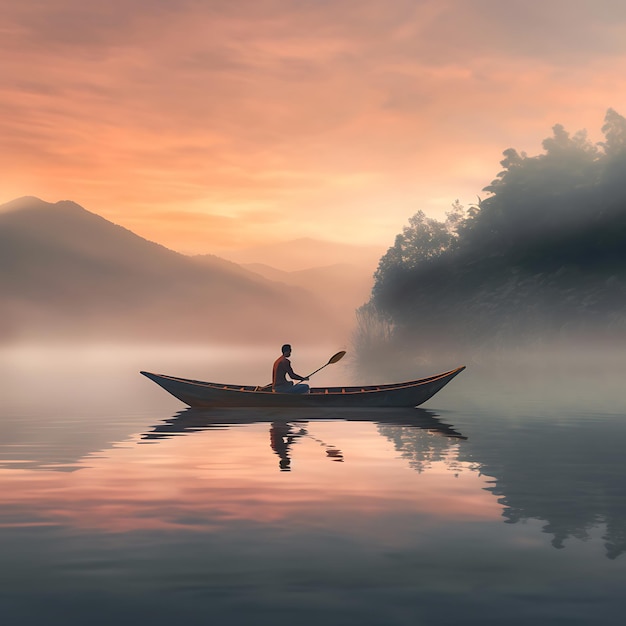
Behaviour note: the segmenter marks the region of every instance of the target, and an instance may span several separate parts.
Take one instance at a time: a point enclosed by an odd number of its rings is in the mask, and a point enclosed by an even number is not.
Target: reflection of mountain
[[[296,328],[307,328],[308,335],[322,334],[326,338],[332,338],[332,322],[322,305],[307,291],[267,280],[221,259],[198,261],[148,241],[70,202],[50,204],[34,198],[23,198],[0,207],[0,340],[9,338],[120,337],[139,339],[204,339],[234,342],[267,339],[279,341]]]
[[[44,410],[38,413],[15,416],[1,415],[0,469],[39,470],[67,472],[73,472],[89,466],[89,457],[98,456],[101,451],[124,446],[134,429],[141,428],[126,417],[103,413],[96,417],[98,423],[96,428],[92,422],[94,417],[88,408],[85,413],[77,412],[59,414],[54,412],[48,413]]]

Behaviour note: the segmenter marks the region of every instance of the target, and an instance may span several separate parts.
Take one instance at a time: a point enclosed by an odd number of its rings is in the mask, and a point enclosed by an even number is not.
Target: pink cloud
[[[368,242],[389,243],[418,207],[439,217],[458,196],[469,203],[496,174],[501,152],[510,146],[536,153],[555,122],[596,135],[607,107],[621,108],[614,96],[623,92],[626,73],[626,12],[620,3],[607,0],[577,5],[561,0],[541,5],[490,0],[464,1],[321,2],[247,1],[232,3],[120,1],[91,7],[75,0],[20,3],[0,2],[6,16],[0,46],[0,139],[0,166],[13,183],[6,188],[51,199],[71,197],[93,211],[130,226],[152,218],[163,224],[178,210],[253,218],[260,210],[276,220],[254,224],[260,240],[276,232],[288,237],[334,233]],[[180,222],[176,241],[200,239]],[[166,228],[153,230],[169,246]],[[236,241],[224,230],[224,240]]]

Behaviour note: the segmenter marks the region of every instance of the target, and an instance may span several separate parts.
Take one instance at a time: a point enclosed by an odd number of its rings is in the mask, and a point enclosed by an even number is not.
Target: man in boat
[[[294,384],[293,380],[304,381],[310,380],[306,377],[303,377],[295,373],[292,368],[289,358],[291,355],[291,345],[286,344],[281,347],[282,354],[274,363],[273,367],[272,382],[272,387],[275,392],[284,393],[297,393],[301,394],[309,392],[309,385],[302,383]],[[292,380],[287,380],[288,375]]]

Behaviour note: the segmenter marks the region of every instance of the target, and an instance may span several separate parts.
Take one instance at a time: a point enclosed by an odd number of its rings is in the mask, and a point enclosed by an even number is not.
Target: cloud
[[[626,88],[626,7],[615,1],[529,3],[518,1],[475,0],[305,1],[264,0],[212,1],[138,0],[90,6],[76,0],[29,0],[21,4],[0,0],[5,17],[0,38],[0,141],[0,168],[27,193],[53,200],[67,196],[110,218],[123,214],[136,221],[147,206],[238,215],[248,210],[267,211],[276,221],[257,225],[260,238],[281,231],[286,237],[330,232],[371,241],[380,236],[389,241],[418,207],[441,215],[458,196],[473,198],[495,175],[502,150],[511,147],[537,152],[553,124],[598,130],[607,107],[621,108],[615,97]]]
[[[122,223],[138,234],[152,241],[160,242],[167,239],[172,247],[182,252],[191,254],[224,249],[250,246],[259,242],[259,231],[268,226],[272,227],[282,219],[282,215],[278,213],[250,208],[241,209],[237,215],[227,215],[219,213],[220,207],[215,208],[205,205],[198,211],[182,210],[155,209],[155,203],[150,203],[128,215],[123,209],[111,212],[112,220]],[[277,237],[270,237],[268,241],[276,241]]]

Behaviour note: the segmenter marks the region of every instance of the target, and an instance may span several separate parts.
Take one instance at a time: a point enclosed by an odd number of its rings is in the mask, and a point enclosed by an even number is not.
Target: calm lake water
[[[141,369],[222,382],[265,384],[274,352],[94,348],[74,350],[10,349],[0,350],[0,607],[6,625],[214,624],[323,625],[574,624],[596,625],[623,624],[626,607],[626,404],[623,363],[601,359],[567,359],[567,368],[554,369],[551,363],[468,364],[468,369],[420,409],[375,411],[191,411],[137,372]],[[295,369],[304,375],[322,365],[336,349],[293,354]],[[350,367],[341,362],[315,375],[315,384],[350,382]],[[408,373],[406,378],[437,373],[426,369]]]

